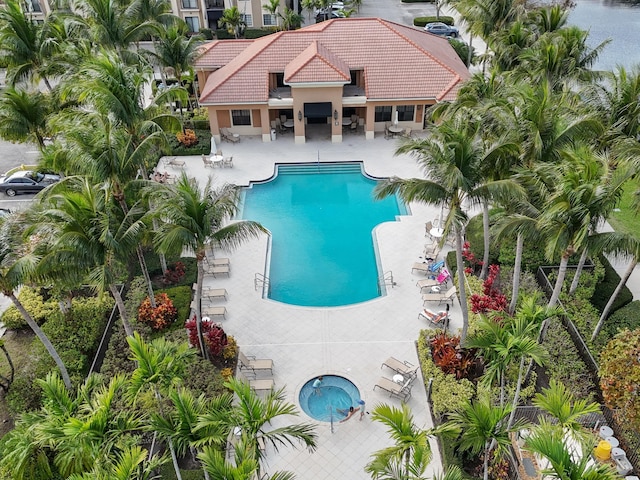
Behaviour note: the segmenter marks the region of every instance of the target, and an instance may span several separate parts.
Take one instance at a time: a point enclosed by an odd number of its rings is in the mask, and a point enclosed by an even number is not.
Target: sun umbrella
[[[395,114],[394,121],[394,125],[396,125],[397,127],[398,121],[398,112],[396,109]]]
[[[211,145],[210,156],[212,156],[216,154],[217,150],[216,141],[215,142],[215,137],[212,136],[211,139]]]

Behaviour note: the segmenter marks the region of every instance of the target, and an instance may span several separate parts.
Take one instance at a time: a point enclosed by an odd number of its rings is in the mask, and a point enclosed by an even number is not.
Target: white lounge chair
[[[227,311],[225,306],[208,306],[202,308],[201,311],[203,317],[207,316],[208,317],[222,316],[225,320]]]
[[[422,295],[422,299],[424,304],[428,302],[438,302],[438,304],[441,304],[451,300],[455,296],[456,292],[456,287],[454,286],[444,292],[430,292]]]
[[[390,394],[390,397],[394,396],[400,398],[405,402],[411,395],[411,386],[412,378],[407,379],[403,384],[399,384],[390,379],[385,377],[381,377],[375,385],[373,389],[379,388],[386,391]]]
[[[236,143],[240,141],[240,136],[239,134],[235,134],[230,131],[226,128],[220,128],[220,130],[221,140],[225,140],[234,143]]]
[[[241,350],[238,353],[238,360],[240,364],[241,369],[251,370],[255,374],[256,371],[261,371],[268,370],[272,375],[274,362],[270,359],[257,359],[253,356],[243,354]]]
[[[394,357],[390,357],[382,363],[381,368],[385,366],[404,376],[415,377],[417,373],[419,367],[412,364],[406,361],[400,361]]]
[[[432,325],[437,328],[444,328],[445,332],[448,328],[448,324],[449,316],[448,311],[444,311],[434,312],[425,308],[418,315],[418,319],[423,318]]]

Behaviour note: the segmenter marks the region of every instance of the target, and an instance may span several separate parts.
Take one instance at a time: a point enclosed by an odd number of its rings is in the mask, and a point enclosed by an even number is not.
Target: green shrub
[[[523,271],[535,273],[539,266],[547,265],[550,263],[545,259],[544,249],[538,247],[530,242],[525,241],[522,254],[521,269]],[[506,239],[501,242],[499,246],[498,263],[501,265],[513,266],[515,262],[516,244],[516,239]]]
[[[566,385],[569,390],[573,392],[577,399],[584,399],[588,401],[594,401],[596,389],[589,372],[585,364],[581,359],[577,350],[569,334],[558,319],[551,319],[546,337],[543,344],[549,353],[550,357],[546,365],[543,366],[550,380],[553,379]]]
[[[244,32],[243,38],[248,39],[252,39],[259,38],[264,36],[269,35],[275,32],[275,30],[257,29],[247,28]],[[221,40],[228,39],[232,39],[235,37],[225,29],[216,29],[215,32],[217,39]]]
[[[440,15],[439,19],[435,16],[415,17],[413,21],[414,26],[423,27],[428,23],[437,22],[439,21],[448,25],[454,25],[454,18],[450,16],[446,16]],[[406,2],[406,0],[401,1]],[[413,0],[408,0],[411,1]]]
[[[429,341],[436,331],[432,330],[421,330],[418,342],[418,354],[424,379],[428,382],[429,379],[433,379],[431,392],[432,412],[435,417],[441,417],[457,410],[466,402],[472,398],[475,392],[474,386],[468,379],[457,380],[454,375],[447,375],[443,373],[441,369],[436,366],[432,360],[429,345]]]
[[[619,331],[627,329],[633,331],[640,328],[640,301],[633,301],[618,310],[606,319],[602,329],[600,335],[605,337],[602,342],[605,343],[616,335]]]
[[[598,285],[591,298],[593,305],[597,308],[599,312],[603,311],[613,292],[620,281],[620,277],[603,254],[598,257],[604,268],[604,277]],[[626,285],[625,285],[620,293],[614,302],[610,311],[610,315],[621,308],[633,301],[633,295]]]
[[[168,138],[171,150],[171,154],[175,156],[184,155],[198,155],[207,154],[210,152],[211,144],[211,134],[209,129],[205,130],[194,130],[198,140],[193,146],[187,147],[179,143],[175,135],[169,135]]]
[[[45,301],[44,297],[40,293],[40,289],[35,289],[25,286],[20,291],[18,298],[24,307],[38,325],[44,324],[51,315],[60,310],[58,304],[54,298]],[[16,329],[27,328],[28,326],[17,308],[12,304],[2,315],[2,321],[8,329]]]
[[[35,383],[36,376],[34,370],[31,369],[18,373],[14,379],[10,389],[5,398],[8,408],[13,415],[21,414],[38,409],[41,402],[41,388]]]
[[[188,320],[191,307],[192,291],[191,287],[187,286],[179,286],[157,291],[156,294],[166,293],[173,302],[174,307],[177,309],[177,320],[174,324],[174,328],[183,329],[184,327],[184,323]]]
[[[214,37],[213,30],[208,28],[201,28],[199,32],[203,37],[206,40],[213,40]]]
[[[469,48],[471,48],[471,64],[474,65],[477,63],[477,57],[475,53],[475,47],[471,46],[466,42],[456,38],[449,38],[449,42],[450,44],[456,52],[458,56],[464,64],[468,67],[469,65]]]
[[[130,354],[129,346],[126,340],[126,334],[122,325],[121,321],[117,321],[113,326],[113,330],[100,372],[108,378],[115,376],[117,374],[130,373],[134,371],[136,367],[135,362],[129,358]]]

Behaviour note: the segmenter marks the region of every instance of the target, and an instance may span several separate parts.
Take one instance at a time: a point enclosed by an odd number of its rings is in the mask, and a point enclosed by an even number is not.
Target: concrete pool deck
[[[234,336],[245,354],[275,360],[273,378],[277,387],[286,387],[286,399],[299,407],[297,399],[300,388],[311,378],[325,373],[345,376],[358,387],[369,411],[380,402],[400,407],[401,401],[373,387],[381,375],[391,378],[393,372],[380,366],[390,356],[418,364],[415,342],[421,329],[429,327],[417,317],[422,308],[421,295],[415,283],[424,275],[411,273],[411,265],[420,259],[425,242],[424,224],[440,214],[440,208],[413,204],[409,206],[412,214],[378,226],[375,232],[383,272],[392,272],[395,285],[387,288],[387,295],[367,302],[348,306],[325,308],[292,306],[262,298],[262,289],[254,286],[255,275],[265,273],[267,236],[249,242],[232,252],[217,252],[218,256],[230,257],[231,271],[229,276],[206,276],[204,285],[227,289],[228,300],[215,303],[226,306],[227,314],[222,323],[227,333]],[[272,176],[275,163],[363,161],[367,172],[374,176],[416,177],[423,176],[412,156],[393,156],[399,141],[378,137],[370,141],[359,135],[345,135],[343,143],[333,144],[321,137],[308,139],[307,144],[295,145],[291,134],[264,144],[259,138],[249,137],[236,144],[224,143],[218,146],[225,156],[233,155],[233,168],[205,168],[201,157],[180,157],[186,160],[185,172],[202,183],[211,177],[215,183],[248,184],[250,180],[263,180]],[[268,445],[264,471],[270,474],[284,470],[294,472],[299,480],[344,479],[370,479],[364,468],[374,452],[392,444],[385,427],[367,415],[361,422],[356,417],[335,426],[332,434],[330,423],[315,422],[301,411],[298,419],[287,418],[287,423],[305,421],[317,423],[318,447],[312,454],[303,448],[282,447],[277,453]],[[418,427],[427,428],[432,426],[421,373],[413,387],[408,403]],[[437,442],[431,441],[434,457],[426,476],[442,471]],[[461,328],[460,306],[456,298],[451,309],[451,330]],[[180,167],[165,167],[171,173],[179,173]],[[318,278],[316,282],[329,282],[331,278]]]

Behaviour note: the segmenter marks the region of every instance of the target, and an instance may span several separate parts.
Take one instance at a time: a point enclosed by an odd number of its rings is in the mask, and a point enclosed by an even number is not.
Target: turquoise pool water
[[[361,398],[358,388],[350,381],[343,377],[332,375],[324,375],[320,388],[316,390],[313,386],[314,378],[305,383],[299,394],[299,402],[302,409],[305,413],[316,420],[329,422],[333,420],[334,422],[339,421],[346,415],[342,412],[348,411],[351,406],[357,407]]]
[[[362,174],[362,163],[321,164],[277,165],[275,177],[269,181],[252,184],[245,192],[242,217],[259,222],[273,233],[268,268],[265,273],[269,280],[268,298],[285,303],[304,306],[341,306],[365,301],[381,296],[377,278],[382,274],[378,268],[372,231],[380,223],[395,220],[397,215],[407,213],[404,206],[394,195],[378,202],[373,197],[373,190],[378,181]]]

